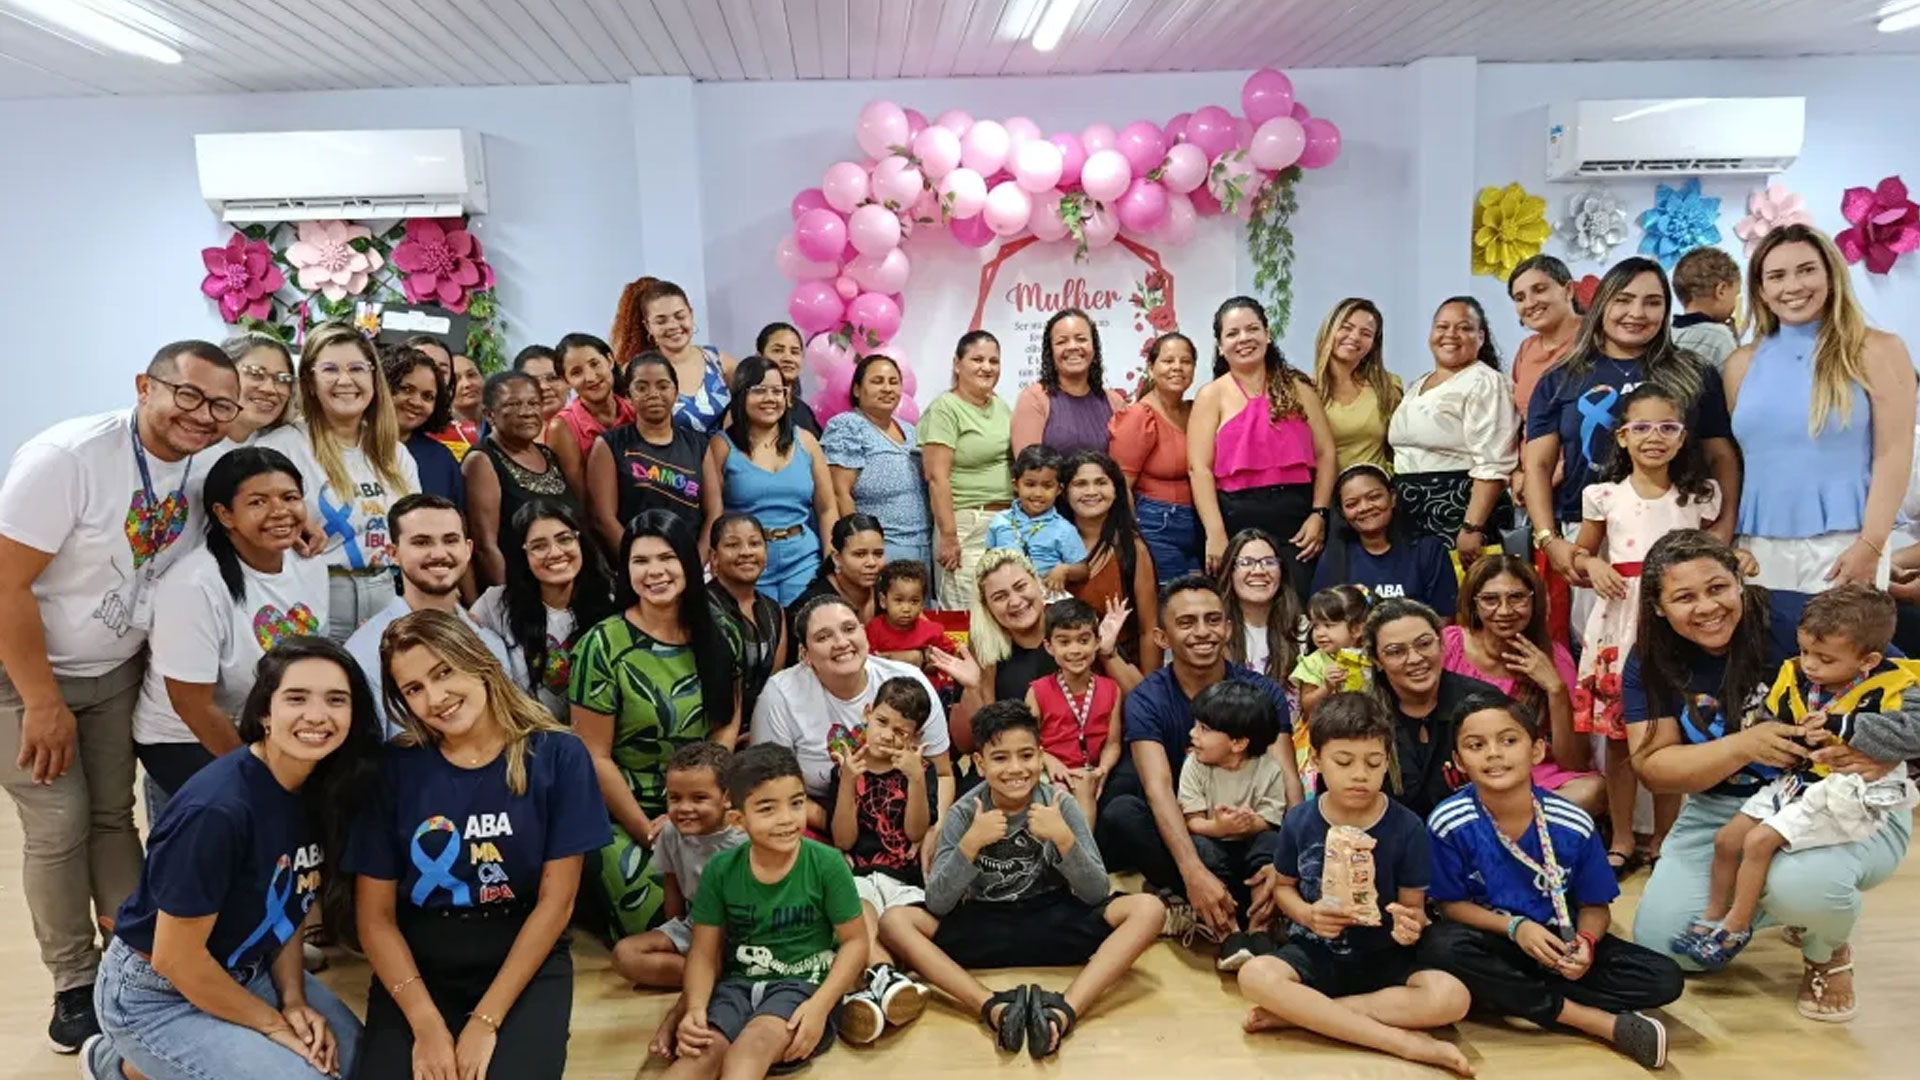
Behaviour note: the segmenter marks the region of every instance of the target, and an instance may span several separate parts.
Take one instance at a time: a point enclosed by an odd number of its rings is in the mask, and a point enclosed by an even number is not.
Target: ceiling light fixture
[[[168,44],[77,0],[3,0],[7,5],[24,13],[23,19],[51,33],[72,40],[63,30],[79,36],[89,42],[120,52],[167,64],[180,64],[183,56]]]
[[[1881,33],[1896,33],[1920,27],[1920,2],[1914,2],[1889,3],[1880,7],[1877,28]]]
[[[1079,0],[1050,0],[1033,34],[1031,41],[1034,49],[1041,52],[1050,52],[1057,46],[1077,10]]]

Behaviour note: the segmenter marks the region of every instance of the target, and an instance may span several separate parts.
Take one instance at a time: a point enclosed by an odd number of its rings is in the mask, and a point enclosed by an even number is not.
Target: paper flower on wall
[[[1645,234],[1639,249],[1640,254],[1652,256],[1670,270],[1681,255],[1695,248],[1717,244],[1722,237],[1716,225],[1721,200],[1717,197],[1706,197],[1701,194],[1699,179],[1691,178],[1678,188],[1658,184],[1654,207],[1641,215],[1640,222]]]
[[[1770,184],[1751,193],[1748,200],[1748,214],[1733,226],[1735,235],[1744,242],[1745,255],[1751,257],[1764,236],[1774,230],[1790,224],[1814,225],[1814,219],[1806,209],[1803,197],[1778,184]]]
[[[202,255],[207,274],[202,283],[203,295],[217,300],[224,320],[229,323],[238,323],[243,318],[266,320],[270,317],[273,294],[285,285],[284,275],[274,263],[271,250],[265,242],[251,239],[236,231],[224,247],[203,248]]]
[[[392,264],[404,273],[403,288],[409,302],[435,302],[455,313],[466,312],[471,293],[493,288],[494,272],[484,261],[480,244],[458,219],[412,219],[407,222],[404,239],[393,249]]]
[[[1579,311],[1584,312],[1590,308],[1597,293],[1600,283],[1600,278],[1592,274],[1588,274],[1573,282],[1573,290]]]
[[[1546,204],[1543,198],[1529,194],[1516,182],[1503,188],[1487,187],[1480,192],[1475,206],[1472,251],[1472,271],[1504,280],[1518,263],[1538,253],[1552,230],[1545,218]]]
[[[1873,189],[1861,187],[1847,189],[1842,198],[1842,213],[1851,226],[1833,239],[1848,263],[1865,262],[1870,273],[1887,274],[1901,255],[1920,247],[1920,209],[1908,196],[1907,188],[1898,176],[1888,176]]]
[[[367,227],[343,221],[306,221],[299,224],[296,241],[286,249],[286,258],[296,271],[296,280],[302,290],[322,293],[328,300],[337,302],[363,292],[369,283],[371,273],[385,264],[378,250],[371,245],[371,232]]]
[[[1574,195],[1570,200],[1568,215],[1560,221],[1557,231],[1575,252],[1595,261],[1608,261],[1610,252],[1628,238],[1628,216],[1620,201],[1604,191],[1597,189]]]

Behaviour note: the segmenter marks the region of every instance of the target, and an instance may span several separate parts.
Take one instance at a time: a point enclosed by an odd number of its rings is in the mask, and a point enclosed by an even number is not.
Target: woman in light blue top
[[[1745,483],[1738,506],[1737,529],[1760,565],[1758,583],[1772,589],[1811,593],[1845,582],[1887,585],[1886,546],[1912,471],[1916,376],[1904,344],[1896,336],[1869,328],[1850,290],[1845,263],[1828,237],[1809,226],[1793,225],[1768,233],[1749,262],[1748,287],[1755,313],[1756,341],[1729,356],[1724,373],[1734,435],[1745,455]]]
[[[896,361],[874,353],[858,361],[851,386],[854,409],[831,418],[821,439],[834,486],[838,511],[843,517],[858,512],[873,515],[884,528],[887,560],[910,559],[931,566],[931,529],[926,490],[914,424],[896,416],[896,409],[902,399],[902,378]]]
[[[757,355],[741,361],[735,371],[724,431],[711,437],[704,465],[703,503],[709,536],[713,522],[726,512],[743,512],[759,521],[767,535],[767,563],[759,587],[784,607],[800,595],[828,553],[821,538],[829,535],[838,516],[825,456],[812,434],[795,428],[784,381],[777,365]]]

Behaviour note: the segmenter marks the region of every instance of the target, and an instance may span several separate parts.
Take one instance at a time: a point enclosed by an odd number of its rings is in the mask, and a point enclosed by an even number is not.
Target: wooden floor
[[[1038,1066],[1024,1056],[998,1059],[984,1028],[954,1009],[936,1005],[916,1024],[867,1048],[836,1047],[804,1074],[819,1077],[981,1077],[982,1070],[1041,1071],[1058,1078],[1186,1077],[1436,1079],[1440,1072],[1295,1033],[1246,1036],[1238,1028],[1247,1005],[1208,959],[1164,942],[1151,949],[1134,971],[1081,1025],[1057,1060]],[[1690,1080],[1754,1080],[1771,1077],[1870,1078],[1920,1075],[1914,1034],[1920,1023],[1920,857],[1870,895],[1855,946],[1861,1013],[1850,1025],[1825,1025],[1801,1019],[1792,1006],[1800,970],[1798,955],[1771,932],[1763,934],[1731,970],[1708,979],[1691,981],[1683,998],[1665,1012],[1672,1038],[1668,1076]],[[53,1055],[44,1042],[52,991],[38,959],[19,885],[20,835],[15,814],[0,809],[0,1076],[8,1080],[67,1080],[77,1074],[74,1058]],[[620,1080],[660,1073],[660,1065],[643,1062],[645,1044],[671,999],[668,995],[634,993],[610,974],[604,949],[586,943],[576,946],[577,986],[568,1078]],[[1579,1037],[1543,1034],[1526,1026],[1469,1022],[1442,1036],[1458,1041],[1483,1077],[1535,1077],[1574,1080],[1645,1076],[1643,1070],[1605,1048]],[[357,1007],[363,1006],[368,973],[362,962],[339,962],[322,977]],[[983,980],[995,987],[1036,980],[1061,989],[1064,971],[998,972]],[[1643,873],[1615,907],[1616,922],[1627,923]]]

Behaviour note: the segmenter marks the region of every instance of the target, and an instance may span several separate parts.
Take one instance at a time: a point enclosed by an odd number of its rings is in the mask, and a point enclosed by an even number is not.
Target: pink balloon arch
[[[1163,125],[1140,119],[1117,129],[1098,123],[1081,132],[1044,135],[1030,118],[976,119],[956,108],[933,118],[883,99],[867,103],[855,122],[855,139],[866,160],[837,162],[790,203],[794,229],[779,240],[774,261],[793,284],[787,314],[807,341],[804,358],[817,386],[809,401],[823,420],[851,407],[849,392],[855,361],[873,352],[904,360],[891,342],[900,329],[911,266],[905,244],[920,230],[942,228],[967,248],[1028,236],[1044,242],[1072,242],[1080,252],[1112,244],[1121,231],[1162,244],[1180,245],[1192,236],[1197,219],[1228,212],[1247,220],[1261,191],[1289,167],[1321,169],[1338,158],[1342,135],[1331,121],[1309,114],[1284,73],[1266,68],[1248,77],[1241,92],[1241,117],[1216,104],[1176,115]],[[902,416],[917,420],[914,371],[902,361]]]

